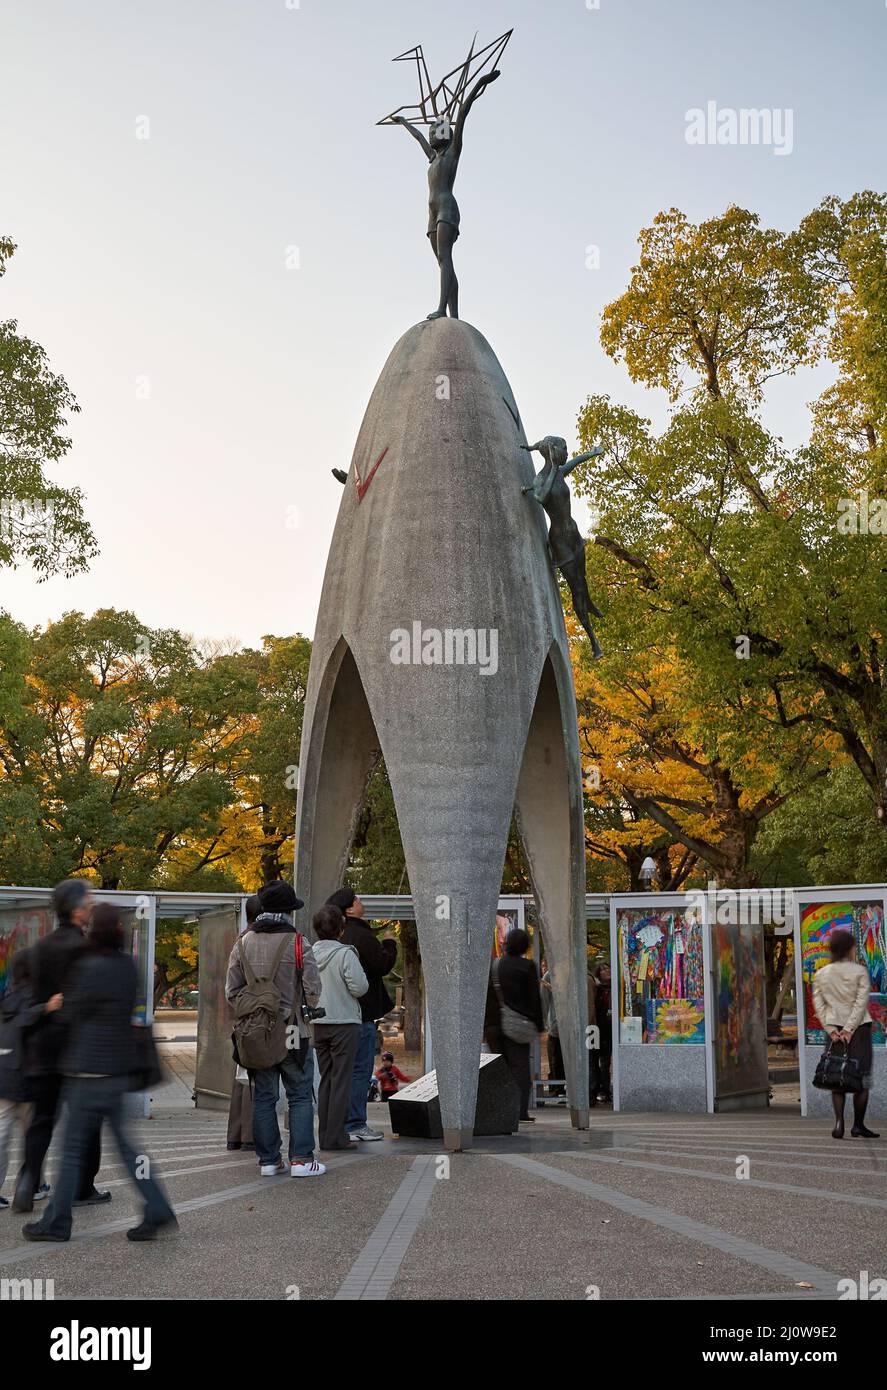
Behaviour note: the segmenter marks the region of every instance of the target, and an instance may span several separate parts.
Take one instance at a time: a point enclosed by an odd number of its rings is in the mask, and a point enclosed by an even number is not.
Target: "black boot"
[[[136,1242],[150,1241],[156,1239],[159,1233],[172,1233],[178,1231],[178,1223],[175,1217],[171,1216],[165,1222],[155,1223],[145,1219],[137,1226],[129,1229],[126,1234],[128,1240]]]
[[[51,1232],[42,1222],[31,1222],[24,1225],[21,1232],[28,1241],[42,1241],[60,1243],[67,1242],[71,1237]]]
[[[863,1122],[869,1097],[869,1093],[867,1089],[853,1095],[854,1121],[851,1131],[852,1137],[879,1138],[879,1134],[868,1129]]]

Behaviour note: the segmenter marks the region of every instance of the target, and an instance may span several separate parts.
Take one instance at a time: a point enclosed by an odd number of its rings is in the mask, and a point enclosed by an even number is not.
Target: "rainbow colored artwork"
[[[883,900],[869,899],[854,902],[840,901],[808,904],[802,907],[800,927],[801,941],[801,967],[803,984],[807,1043],[814,1044],[822,1042],[824,1035],[813,1004],[812,983],[815,972],[829,962],[828,938],[835,929],[849,931],[856,941],[858,961],[869,970],[872,993],[870,1008],[875,1024],[873,1041],[881,1041],[884,1035],[884,1020],[879,1001],[887,994],[887,940]]]
[[[647,1006],[648,1015],[649,1041],[657,1043],[705,1043],[704,1016],[704,1000],[684,998],[659,998],[649,1000]]]
[[[695,907],[650,904],[646,907],[621,909],[617,914],[620,1020],[636,1016],[642,1019],[643,1042],[668,1042],[690,1040],[679,1036],[681,1029],[659,1028],[657,1037],[657,1014],[648,1006],[659,1001],[697,1003],[704,993],[702,918]],[[691,1040],[704,1041],[704,1020],[702,1037]]]

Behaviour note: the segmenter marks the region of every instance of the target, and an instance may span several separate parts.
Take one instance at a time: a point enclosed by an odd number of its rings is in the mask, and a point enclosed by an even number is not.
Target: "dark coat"
[[[33,991],[30,985],[21,985],[10,988],[0,1002],[0,1099],[11,1101],[22,1101],[28,1098],[25,1074],[25,1063],[30,1029],[43,1017],[44,1005],[34,1003]]]
[[[56,929],[48,936],[38,941],[32,949],[30,966],[34,989],[34,1002],[44,1004],[53,995],[59,993],[65,994],[72,968],[85,947],[84,937],[79,927],[63,918]],[[58,1072],[60,1057],[65,1045],[67,1029],[67,1017],[64,1009],[44,1016],[34,1029],[29,1039],[27,1066],[28,1074],[43,1075]]]
[[[68,1022],[68,1037],[61,1061],[61,1070],[67,1075],[126,1075],[134,1071],[136,1062],[132,1020],[137,994],[137,970],[132,957],[121,951],[96,951],[88,950],[77,962],[71,973],[62,1011]]]
[[[498,961],[498,979],[504,1003],[518,1014],[533,1021],[540,1032],[544,1030],[544,1021],[538,972],[534,962],[526,957],[503,954]],[[488,993],[488,1012],[492,1003],[498,1003],[491,983]]]
[[[393,1003],[384,984],[384,978],[394,966],[397,953],[397,943],[393,940],[378,940],[370,928],[362,919],[346,915],[346,924],[341,940],[356,949],[369,985],[367,992],[359,1000],[363,1022],[374,1022],[391,1011]]]

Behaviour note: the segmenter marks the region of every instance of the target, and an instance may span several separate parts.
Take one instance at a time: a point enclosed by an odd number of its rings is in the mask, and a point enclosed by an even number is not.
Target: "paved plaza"
[[[547,1106],[516,1137],[479,1141],[471,1152],[446,1156],[431,1143],[392,1138],[329,1157],[327,1175],[315,1181],[259,1178],[255,1155],[225,1151],[225,1115],[190,1106],[194,1044],[169,1038],[163,1048],[171,1078],[156,1092],[154,1118],[136,1121],[138,1144],[152,1156],[180,1216],[180,1234],[152,1245],[132,1246],[121,1234],[136,1215],[136,1203],[109,1139],[99,1185],[114,1192],[112,1205],[77,1211],[74,1238],[67,1246],[29,1245],[20,1238],[21,1217],[0,1213],[0,1278],[54,1278],[55,1298],[556,1299],[835,1299],[840,1279],[884,1276],[887,1218],[887,1142],[833,1141],[824,1121],[801,1119],[791,1102],[762,1113],[688,1116],[613,1114],[607,1106],[594,1109],[588,1134],[573,1133],[564,1110]],[[388,1130],[386,1106],[371,1106],[372,1122]]]

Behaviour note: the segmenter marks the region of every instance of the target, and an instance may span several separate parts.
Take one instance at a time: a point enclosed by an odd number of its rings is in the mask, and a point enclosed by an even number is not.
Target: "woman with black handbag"
[[[538,971],[534,961],[525,957],[531,943],[528,934],[521,928],[512,928],[505,939],[503,955],[492,961],[490,983],[498,1010],[498,1024],[487,1028],[498,1040],[498,1046],[493,1050],[501,1051],[518,1087],[520,1095],[520,1121],[531,1122],[535,1119],[528,1113],[531,1090],[531,1044],[544,1029],[544,1024]]]
[[[875,1138],[881,1137],[866,1127],[864,1121],[869,1095],[873,1065],[872,1038],[872,1021],[868,1006],[871,985],[868,970],[855,960],[855,940],[849,930],[832,931],[828,941],[832,961],[815,973],[813,980],[813,998],[817,1015],[830,1040],[829,1053],[834,1044],[846,1044],[848,1079],[856,1084],[834,1088],[825,1080],[832,1092],[835,1120],[832,1136],[838,1140],[844,1137],[845,1098],[849,1092],[853,1097],[854,1120],[851,1130],[852,1137]]]

